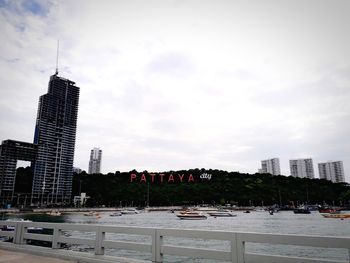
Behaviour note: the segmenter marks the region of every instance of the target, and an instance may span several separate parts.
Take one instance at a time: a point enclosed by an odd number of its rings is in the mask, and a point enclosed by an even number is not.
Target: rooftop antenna
[[[58,75],[58,63],[59,49],[59,40],[57,40],[57,48],[56,63],[56,68],[55,75]]]

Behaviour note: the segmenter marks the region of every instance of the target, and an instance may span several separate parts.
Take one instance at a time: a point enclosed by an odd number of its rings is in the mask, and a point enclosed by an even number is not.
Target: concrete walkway
[[[19,252],[10,251],[6,250],[0,250],[0,263],[72,263],[77,261],[70,261],[53,258],[41,256],[32,255]]]

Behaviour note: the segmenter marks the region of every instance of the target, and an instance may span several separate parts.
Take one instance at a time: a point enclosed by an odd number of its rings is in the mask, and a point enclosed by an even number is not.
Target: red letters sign
[[[131,174],[130,175],[130,182],[133,183],[165,183],[163,182],[172,183],[178,182],[183,183],[193,183],[196,181],[195,180],[192,174],[165,174],[161,173],[157,174],[153,173],[149,174],[142,174],[138,175],[134,173],[133,173]]]

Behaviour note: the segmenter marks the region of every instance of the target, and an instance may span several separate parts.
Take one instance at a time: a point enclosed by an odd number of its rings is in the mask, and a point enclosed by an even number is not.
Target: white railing
[[[245,249],[245,243],[264,243],[274,245],[293,245],[305,247],[330,248],[336,248],[345,249],[350,255],[350,237],[338,237],[291,235],[247,233],[216,231],[165,229],[146,228],[134,227],[60,223],[24,222],[20,222],[0,221],[0,229],[4,226],[14,227],[14,231],[0,231],[0,236],[13,238],[13,243],[19,245],[25,245],[28,240],[35,240],[51,242],[53,249],[58,249],[63,244],[67,244],[86,245],[94,248],[95,255],[104,255],[104,249],[121,249],[138,251],[150,253],[152,262],[163,262],[163,255],[171,255],[182,256],[192,258],[201,258],[217,260],[222,260],[237,263],[255,262],[262,263],[280,262],[285,263],[295,262],[316,263],[342,263],[349,262],[349,254],[348,259],[338,260],[296,257],[292,256],[272,255],[248,253]],[[187,239],[218,240],[226,241],[230,243],[230,247],[229,251],[203,248],[171,245],[164,242],[164,237]],[[120,234],[146,236],[152,241],[149,243],[133,242],[107,239],[106,234]],[[67,231],[74,231],[94,233],[93,238],[67,236]],[[38,227],[46,229],[51,229],[52,234],[32,233],[33,228]]]

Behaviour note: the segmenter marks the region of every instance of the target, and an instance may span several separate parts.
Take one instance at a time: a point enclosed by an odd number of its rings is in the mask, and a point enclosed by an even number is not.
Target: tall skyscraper
[[[311,158],[306,158],[308,159],[298,159],[290,160],[290,171],[292,176],[295,177],[306,178],[313,179],[314,177],[314,175],[313,162]]]
[[[318,164],[319,174],[320,179],[324,179],[329,180],[333,182],[345,182],[345,177],[344,173],[343,162],[341,161],[331,161],[324,163],[320,163]]]
[[[271,158],[273,159],[262,160],[261,163],[261,169],[259,169],[259,172],[262,173],[269,173],[273,175],[279,175],[281,174],[280,169],[280,165],[279,158]]]
[[[73,160],[74,156],[78,109],[79,93],[79,89],[73,81],[58,77],[57,72],[49,78],[48,92],[40,97],[37,116],[34,139],[34,144],[38,144],[38,154],[34,169],[34,175],[32,189],[32,195],[33,201],[45,202],[52,203],[69,202],[71,197],[73,169]]]
[[[94,148],[93,150],[92,148],[90,155],[89,168],[88,173],[91,174],[97,174],[101,172],[101,168],[102,152],[103,151],[98,148]]]

